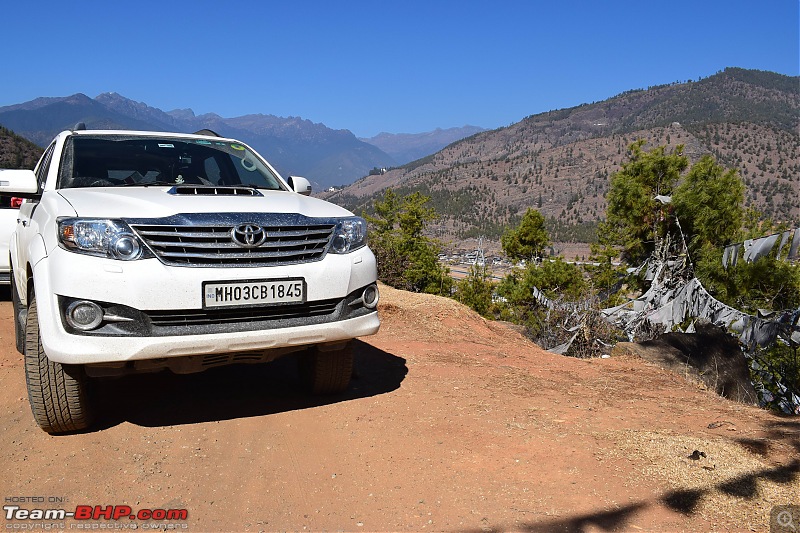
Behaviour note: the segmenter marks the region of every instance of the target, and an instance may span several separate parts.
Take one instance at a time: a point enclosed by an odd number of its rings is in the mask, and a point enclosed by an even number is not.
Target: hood
[[[159,218],[184,213],[296,213],[311,217],[336,217],[353,216],[350,212],[340,207],[325,201],[286,191],[274,191],[260,190],[262,196],[184,195],[170,193],[171,187],[163,186],[125,187],[77,188],[61,189],[57,192],[72,206],[78,217],[124,218]]]

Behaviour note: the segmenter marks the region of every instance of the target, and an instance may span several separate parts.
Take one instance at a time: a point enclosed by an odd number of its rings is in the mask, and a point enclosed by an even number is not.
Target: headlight
[[[122,260],[134,260],[151,255],[143,247],[140,240],[124,222],[118,220],[67,218],[58,221],[58,234],[59,242],[68,250],[80,253]]]
[[[330,250],[331,253],[340,254],[348,253],[367,245],[367,223],[363,218],[357,217],[350,218],[342,219],[337,223],[331,243]]]

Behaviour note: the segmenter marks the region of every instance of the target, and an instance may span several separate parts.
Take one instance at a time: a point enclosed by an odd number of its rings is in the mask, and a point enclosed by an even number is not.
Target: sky
[[[0,107],[25,102],[41,96],[97,95],[109,91],[163,110],[191,108],[197,115],[212,112],[227,118],[258,113],[307,119],[334,129],[348,129],[361,138],[383,133],[415,133],[466,125],[494,128],[506,126],[533,114],[603,100],[628,90],[708,77],[730,66],[763,70],[800,76],[800,0],[729,0],[609,1],[592,0],[506,1],[438,0],[354,1],[92,0],[19,2],[0,0],[0,32],[5,46],[0,65]]]

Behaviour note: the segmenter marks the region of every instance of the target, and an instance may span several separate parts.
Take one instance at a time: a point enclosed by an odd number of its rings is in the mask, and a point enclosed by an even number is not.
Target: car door
[[[9,245],[11,251],[14,280],[19,292],[20,301],[27,305],[27,292],[21,288],[27,287],[28,283],[26,266],[30,263],[30,251],[35,242],[43,244],[39,231],[38,225],[34,223],[33,216],[39,204],[38,199],[29,199],[22,203],[17,214],[17,223],[15,231],[11,238]],[[37,179],[39,194],[43,191],[50,168],[56,144],[55,140],[46,150],[37,164],[34,170]]]

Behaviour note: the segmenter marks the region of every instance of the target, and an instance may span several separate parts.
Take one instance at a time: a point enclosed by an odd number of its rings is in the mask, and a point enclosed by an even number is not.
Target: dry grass
[[[617,445],[609,455],[628,458],[636,464],[643,478],[666,484],[674,491],[662,496],[662,502],[674,509],[688,513],[696,513],[715,524],[727,524],[730,528],[760,531],[768,530],[770,510],[775,506],[800,502],[800,485],[792,468],[769,465],[747,447],[720,437],[700,438],[674,434],[626,429],[608,434]],[[690,458],[696,450],[706,455],[694,454],[698,459]]]
[[[543,391],[558,390],[561,388],[557,382],[533,375],[526,371],[511,367],[506,366],[500,368],[501,372],[489,374],[486,376],[484,389],[489,391],[496,390],[500,390],[518,397],[525,398],[539,396]]]

